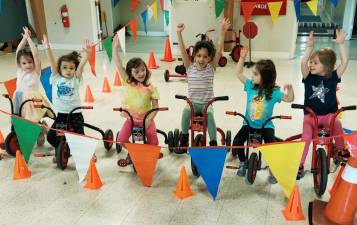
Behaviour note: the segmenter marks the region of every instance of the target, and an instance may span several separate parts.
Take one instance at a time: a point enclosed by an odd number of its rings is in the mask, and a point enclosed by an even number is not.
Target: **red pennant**
[[[91,46],[91,48],[89,56],[88,61],[90,65],[91,71],[94,76],[96,76],[95,66],[96,52],[96,45],[92,45],[94,46]]]
[[[160,151],[160,147],[158,146],[151,145],[145,144],[138,144],[126,143],[125,146],[127,148],[134,166],[137,172],[137,174],[141,180],[144,186],[149,187],[151,186],[152,182],[152,177],[153,177],[156,166]]]
[[[134,12],[136,9],[140,4],[141,3],[137,0],[131,0],[130,4],[130,8],[131,12]]]
[[[164,0],[160,0],[160,6],[162,11],[164,11]]]
[[[132,31],[132,34],[134,42],[136,42],[137,36],[137,22],[135,17],[130,23],[130,27]]]
[[[16,89],[16,83],[17,79],[15,78],[4,82],[4,84],[9,96],[12,98],[14,93]]]
[[[249,21],[256,4],[255,2],[241,2],[241,6],[244,16],[246,24]]]

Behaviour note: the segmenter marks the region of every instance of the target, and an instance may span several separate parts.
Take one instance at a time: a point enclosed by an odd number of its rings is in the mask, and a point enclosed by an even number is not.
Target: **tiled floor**
[[[118,156],[114,149],[107,153],[100,142],[96,149],[98,160],[96,165],[104,185],[99,191],[90,191],[82,188],[83,184],[79,184],[73,161],[70,158],[69,167],[64,171],[59,170],[51,161],[52,157],[37,158],[33,156],[28,164],[32,174],[31,179],[16,182],[12,180],[13,158],[0,161],[0,224],[8,225],[21,224],[37,225],[46,224],[56,225],[139,224],[165,224],[176,225],[181,224],[200,225],[205,224],[210,225],[225,224],[252,225],[307,224],[307,220],[300,222],[286,222],[281,213],[287,202],[279,185],[271,185],[267,183],[267,171],[259,172],[254,185],[247,185],[243,179],[236,176],[234,170],[224,169],[217,200],[213,201],[205,186],[202,178],[197,179],[191,174],[189,156],[170,155],[166,149],[162,150],[164,158],[159,160],[151,189],[143,187],[131,168],[120,169],[116,164],[117,159],[125,156],[124,151]],[[89,66],[85,68],[84,83],[80,93],[84,94],[86,84],[90,85],[95,98],[94,110],[84,112],[85,120],[104,129],[110,128],[117,132],[125,120],[111,109],[120,104],[120,90],[114,87],[111,94],[102,94],[101,89],[104,76],[109,76],[111,84],[114,78],[114,65],[110,65],[104,53],[97,53],[97,78],[89,74]],[[157,127],[167,132],[180,126],[181,111],[185,105],[183,101],[174,98],[174,94],[188,94],[186,81],[174,79],[166,84],[163,75],[165,69],[173,70],[177,62],[165,63],[158,60],[162,55],[162,42],[154,44],[157,62],[160,67],[153,71],[152,78],[160,93],[160,105],[169,107],[169,112],[159,112],[156,121]],[[225,111],[230,110],[245,112],[245,97],[243,87],[234,74],[235,63],[229,60],[227,67],[217,69],[215,80],[215,96],[228,95],[230,100],[224,103],[220,102],[214,105],[216,124],[225,130],[231,129],[235,134],[241,125],[241,120],[226,116]],[[296,103],[303,103],[303,86],[301,82],[299,57],[293,60],[274,60],[278,74],[278,84],[292,83],[296,94]],[[275,121],[277,136],[284,138],[302,131],[302,111],[291,109],[288,104],[282,103],[276,107],[275,114],[285,114],[293,116],[293,121]],[[351,61],[341,84],[341,90],[338,94],[343,106],[355,104],[357,95],[355,71],[357,67],[357,59]],[[172,193],[175,188],[181,165],[186,165],[191,184],[191,188],[195,195],[191,198],[184,200],[177,200]],[[303,180],[297,182],[300,189],[303,209],[306,218],[308,202],[316,198],[312,189],[312,176],[308,173]],[[0,82],[12,78],[15,72],[14,54],[0,55]],[[345,128],[357,130],[357,111],[344,113],[343,122]],[[0,130],[6,135],[10,129],[10,118],[0,113]],[[142,57],[145,61],[149,58],[147,53],[129,53],[124,57],[125,61],[134,56]],[[0,98],[0,109],[9,110],[9,105],[5,98]],[[227,156],[226,165],[237,165],[237,160]],[[45,148],[37,148],[33,151],[55,152],[46,145]],[[332,185],[335,174],[330,174],[328,188]],[[48,65],[43,52],[41,52],[42,65]],[[330,196],[326,193],[321,199],[328,200]],[[0,84],[0,93],[5,93],[4,87]],[[357,46],[349,45],[350,53]],[[99,136],[89,130],[87,134]],[[57,56],[65,52],[55,51]],[[164,146],[163,140],[160,138],[160,145]],[[246,74],[251,74],[251,70],[246,70]],[[128,51],[134,47],[127,46]],[[139,44],[135,48],[140,49]]]

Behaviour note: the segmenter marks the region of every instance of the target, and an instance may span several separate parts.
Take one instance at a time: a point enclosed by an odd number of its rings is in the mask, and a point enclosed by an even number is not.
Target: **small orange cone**
[[[103,184],[100,178],[97,170],[95,164],[94,160],[92,159],[90,163],[90,165],[88,169],[87,176],[87,182],[85,186],[82,186],[85,188],[95,190],[100,189],[103,185]]]
[[[94,101],[94,99],[89,85],[87,85],[86,88],[86,93],[84,102],[89,103],[93,103]]]
[[[155,53],[151,52],[150,53],[148,64],[148,68],[151,69],[157,69],[159,67],[156,63],[155,56],[154,58],[154,54]]]
[[[19,149],[18,151],[17,149],[16,154],[14,169],[13,180],[24,179],[31,177],[31,173],[28,168],[24,159]]]
[[[166,38],[165,46],[164,57],[160,60],[163,61],[171,62],[175,60],[172,56],[171,48],[170,43],[170,42],[169,38]]]
[[[111,90],[107,77],[105,77],[104,80],[103,87],[102,88],[102,92],[106,93],[110,93],[111,91]]]
[[[295,186],[289,198],[288,204],[284,210],[282,210],[284,216],[286,220],[290,221],[294,221],[305,220],[305,215],[304,217],[303,212],[301,204],[300,194],[299,190],[297,186]]]
[[[5,147],[4,138],[2,133],[0,130],[0,147],[1,149],[5,149]]]
[[[117,70],[115,74],[114,86],[122,86],[122,84],[119,73]]]
[[[330,196],[332,196],[336,190],[336,189],[339,184],[341,180],[341,176],[345,168],[345,166],[342,166],[340,169],[340,170],[337,176],[331,189],[329,190]]]
[[[174,193],[176,197],[181,198],[179,199],[184,199],[192,196],[193,194],[191,191],[190,186],[189,179],[186,172],[185,166],[182,166],[181,169],[180,175],[177,183],[176,190]]]

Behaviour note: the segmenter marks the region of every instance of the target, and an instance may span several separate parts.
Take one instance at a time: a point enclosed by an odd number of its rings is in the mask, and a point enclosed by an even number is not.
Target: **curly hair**
[[[207,49],[208,53],[208,56],[213,60],[215,56],[216,50],[212,41],[202,40],[197,42],[196,42],[195,46],[194,46],[192,55],[193,57],[194,58],[199,50],[203,48]]]
[[[75,65],[75,70],[77,70],[77,68],[80,62],[81,57],[79,53],[75,51],[74,51],[70,53],[62,56],[58,59],[57,63],[57,67],[58,71],[57,72],[62,75],[60,70],[62,62],[73,62]]]
[[[336,53],[330,48],[322,48],[317,50],[311,55],[310,59],[311,59],[317,56],[324,67],[324,68],[326,75],[327,78],[331,78],[333,70],[334,70],[336,62]]]
[[[149,80],[151,76],[151,73],[146,64],[141,58],[135,57],[134,57],[127,62],[126,67],[126,72],[128,76],[126,82],[130,84],[131,83],[137,84],[140,82],[136,80],[132,74],[132,69],[136,69],[140,67],[140,66],[144,66],[146,70],[146,76],[143,82],[142,82],[144,86],[149,86],[150,84]]]
[[[278,86],[276,86],[276,77],[277,75],[275,66],[272,60],[268,59],[259,60],[255,65],[255,68],[257,71],[261,76],[261,80],[260,84],[254,86],[258,89],[258,96],[262,96],[263,95],[263,91],[265,91],[265,96],[267,100],[271,100],[273,91],[274,88],[278,88]]]
[[[16,59],[18,66],[20,63],[20,61],[21,57],[25,57],[31,59],[32,59],[33,63],[34,62],[34,58],[32,53],[31,50],[27,49],[22,49],[18,51],[17,54]]]

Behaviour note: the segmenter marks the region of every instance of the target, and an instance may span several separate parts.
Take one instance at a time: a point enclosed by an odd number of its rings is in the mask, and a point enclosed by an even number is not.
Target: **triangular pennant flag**
[[[283,189],[286,197],[289,197],[295,185],[296,177],[300,163],[305,144],[305,142],[293,142],[295,143],[278,144],[274,144],[263,146],[258,147],[259,151],[260,150],[272,173],[276,178],[280,185]]]
[[[160,7],[163,12],[164,10],[164,0],[160,0]]]
[[[215,0],[215,10],[216,18],[219,17],[223,10],[226,4],[226,0]]]
[[[96,45],[92,45],[91,48],[90,53],[88,59],[88,63],[90,64],[91,72],[95,77],[96,75],[95,65],[96,57]]]
[[[227,149],[223,148],[190,148],[188,152],[189,152],[193,161],[202,177],[206,184],[207,188],[214,200],[215,200],[218,192],[218,189],[222,174],[226,156]]]
[[[132,36],[135,44],[136,41],[137,35],[137,22],[135,17],[130,23],[130,27],[132,32]]]
[[[50,84],[50,77],[52,72],[51,71],[51,67],[47,67],[43,69],[42,68],[40,80],[43,87],[46,95],[49,101],[52,102],[52,84]]]
[[[300,0],[294,0],[295,12],[297,20],[298,22],[300,19]]]
[[[318,0],[311,0],[307,2],[306,3],[314,15],[317,16],[318,4]]]
[[[118,4],[120,0],[113,0],[113,3],[114,7]]]
[[[124,54],[126,53],[126,40],[125,42],[126,38],[125,33],[126,27],[124,27],[118,31],[117,32],[118,37],[120,45],[121,48]]]
[[[144,26],[145,33],[147,34],[147,10],[144,10],[141,14],[141,16]]]
[[[12,98],[14,93],[16,89],[16,86],[17,80],[15,77],[14,79],[8,80],[4,82],[4,85],[7,91],[8,95]]]
[[[2,0],[0,0],[0,16],[2,13]]]
[[[157,23],[158,19],[157,5],[157,1],[155,0],[154,0],[150,7],[152,11],[155,23]]]
[[[112,38],[107,38],[103,43],[104,48],[108,56],[110,63],[112,59]]]
[[[26,120],[12,116],[11,119],[12,119],[12,123],[14,127],[19,144],[22,153],[25,159],[26,163],[28,163],[32,150],[36,142],[42,128],[42,127]]]
[[[156,166],[160,151],[160,147],[158,146],[151,145],[147,144],[139,144],[125,143],[125,148],[127,148],[134,166],[137,172],[137,174],[141,180],[144,186],[150,187],[152,183],[152,177],[153,177]]]
[[[354,132],[356,131],[349,130],[351,129],[343,128],[344,133],[349,134],[353,133]]]
[[[168,10],[164,10],[164,13],[165,23],[167,27],[169,24],[169,11]]]
[[[151,8],[151,6],[147,5],[147,10],[148,14],[147,12],[148,21],[149,19],[150,21],[153,16],[153,12]]]
[[[339,0],[331,0],[331,1],[335,8],[336,6],[337,8],[338,1]],[[0,14],[1,14],[1,13],[0,12]]]
[[[131,12],[134,12],[136,9],[140,4],[141,3],[137,0],[131,0],[130,4],[130,8]]]
[[[65,133],[66,140],[70,149],[71,155],[72,155],[75,162],[76,169],[79,177],[79,183],[81,183],[84,179],[87,173],[91,159],[95,151],[98,142],[97,140],[85,137],[85,136],[68,133]]]
[[[249,22],[251,16],[256,4],[255,2],[241,2],[241,6],[244,16],[246,24],[248,22]]]
[[[283,2],[270,2],[269,4],[268,2],[268,6],[271,16],[273,24],[274,23],[275,23],[279,15],[280,10]]]

